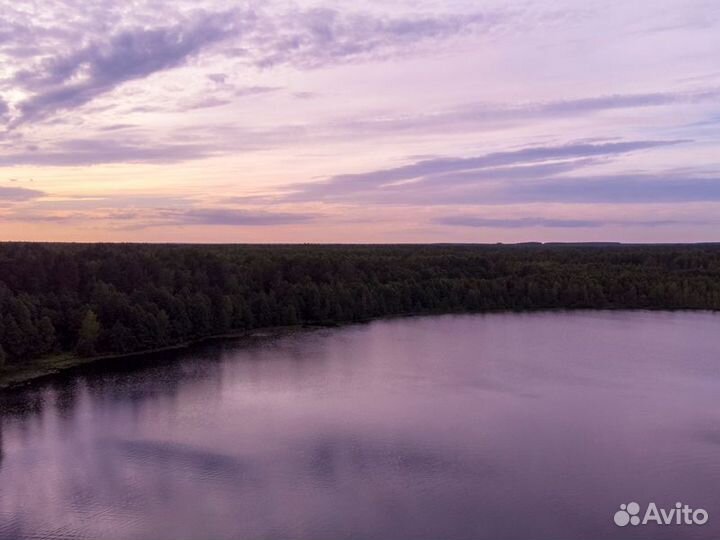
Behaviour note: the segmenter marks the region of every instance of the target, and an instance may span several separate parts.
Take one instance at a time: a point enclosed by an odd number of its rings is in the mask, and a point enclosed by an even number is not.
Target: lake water
[[[20,392],[5,392],[0,401],[0,539],[194,539],[563,540],[719,538],[720,532],[720,313],[579,312],[423,317],[216,343],[187,351],[135,360],[127,367],[94,366]],[[672,508],[676,501],[709,511],[709,522],[703,526],[616,526],[612,519],[620,504],[634,501]]]

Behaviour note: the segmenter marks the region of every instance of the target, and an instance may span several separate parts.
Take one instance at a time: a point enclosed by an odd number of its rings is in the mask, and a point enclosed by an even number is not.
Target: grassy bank
[[[7,389],[20,386],[53,376],[76,367],[105,361],[109,362],[169,351],[186,349],[194,345],[209,341],[246,337],[273,336],[282,335],[303,328],[338,326],[329,323],[325,324],[298,326],[281,326],[231,332],[209,336],[187,341],[173,345],[124,354],[101,355],[86,357],[75,354],[67,353],[52,355],[37,359],[22,365],[12,366],[5,366],[0,369],[0,389]]]

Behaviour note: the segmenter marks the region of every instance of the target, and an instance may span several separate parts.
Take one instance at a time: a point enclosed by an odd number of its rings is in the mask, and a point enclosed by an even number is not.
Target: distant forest
[[[583,308],[720,309],[720,245],[492,245],[462,245],[326,246],[50,244],[0,243],[0,365],[8,368],[60,352],[88,356],[119,354],[154,349],[216,335],[262,327],[320,323],[361,321],[376,317],[405,314]]]

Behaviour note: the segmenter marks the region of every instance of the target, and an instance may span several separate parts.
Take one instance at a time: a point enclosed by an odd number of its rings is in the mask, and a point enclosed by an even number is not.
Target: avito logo
[[[649,503],[641,519],[641,506],[636,502],[632,502],[628,504],[621,504],[620,509],[614,515],[614,521],[617,526],[623,527],[629,525],[635,526],[648,524],[667,525],[703,525],[707,523],[709,518],[707,510],[701,509],[692,509],[688,504],[684,505],[680,502],[676,503],[674,508],[667,510],[663,508],[659,508],[654,502]]]

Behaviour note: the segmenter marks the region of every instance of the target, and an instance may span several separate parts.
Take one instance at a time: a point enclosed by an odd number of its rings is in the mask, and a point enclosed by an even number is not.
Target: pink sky
[[[560,241],[691,242],[720,240],[720,4],[714,1],[479,1],[451,0],[255,2],[133,2],[132,8],[110,0],[21,3],[0,1],[0,240],[227,242],[479,242]]]

